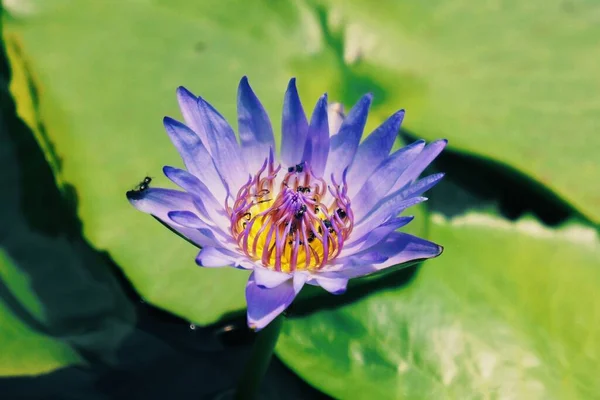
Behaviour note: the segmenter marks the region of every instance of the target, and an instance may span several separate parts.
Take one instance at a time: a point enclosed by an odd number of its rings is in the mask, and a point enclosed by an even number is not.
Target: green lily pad
[[[600,78],[596,66],[597,43],[600,36],[600,3],[582,0],[547,2],[539,0],[533,2],[431,1],[383,1],[374,6],[369,2],[332,0],[322,2],[327,8],[329,24],[343,33],[345,40],[345,54],[355,70],[368,63],[406,77],[384,87],[390,98],[382,108],[387,112],[401,102],[408,110],[405,126],[418,136],[430,139],[446,137],[453,148],[493,159],[530,176],[549,188],[595,223],[600,223],[600,185],[589,184],[600,176],[600,165],[597,154],[600,147],[600,137],[597,133],[598,108],[595,94],[600,91]]]
[[[597,398],[600,394],[597,367],[600,357],[600,256],[600,241],[595,230],[572,224],[553,231],[528,218],[513,224],[502,219],[481,214],[471,214],[448,221],[435,214],[431,228],[431,239],[446,246],[443,256],[424,264],[415,281],[407,287],[383,291],[355,304],[338,309],[317,312],[307,317],[286,320],[276,351],[285,363],[312,385],[337,398],[382,398],[399,399],[444,398],[516,398],[539,399],[568,398]]]
[[[9,70],[5,47],[0,43],[0,162],[4,167],[0,171],[3,192],[0,198],[0,306],[0,338],[3,350],[0,356],[0,375],[32,375],[44,373],[60,367],[82,362],[80,355],[91,356],[108,365],[116,361],[118,348],[123,339],[131,332],[135,319],[133,307],[114,275],[113,267],[107,258],[93,249],[82,239],[80,226],[67,202],[58,190],[50,168],[31,128],[20,119],[8,89],[10,80],[13,92],[19,93],[25,104],[34,104],[33,93],[28,91],[23,72],[15,62]],[[37,127],[39,122],[29,108],[20,108],[21,115],[29,115],[28,124]]]
[[[77,193],[79,216],[83,222],[85,235],[98,249],[107,249],[145,300],[201,325],[211,323],[232,312],[240,312],[245,308],[244,289],[247,274],[236,270],[202,270],[193,261],[197,250],[128,204],[123,194],[147,175],[153,177],[152,185],[169,186],[160,171],[163,165],[181,165],[179,157],[163,131],[161,120],[164,115],[179,117],[174,89],[182,84],[211,102],[236,126],[236,87],[240,77],[247,74],[272,118],[274,128],[279,126],[284,91],[290,76],[298,75],[301,94],[308,110],[324,91],[331,90],[331,99],[343,101],[349,105],[372,86],[367,81],[349,92],[345,90],[339,51],[324,44],[317,11],[307,5],[284,2],[240,3],[234,7],[218,2],[155,1],[137,2],[112,1],[92,2],[82,8],[77,1],[31,1],[30,14],[23,14],[9,28],[19,39],[33,85],[39,88],[41,102],[39,106],[48,140],[60,161],[57,172],[61,180],[73,185]],[[371,127],[384,120],[377,112],[385,98],[378,96]]]
[[[66,343],[56,339],[36,329],[35,319],[31,325],[14,313],[6,299],[8,297],[15,299],[24,300],[24,306],[39,313],[41,306],[32,295],[24,277],[20,275],[4,252],[0,248],[0,340],[3,349],[0,355],[0,376],[12,376],[35,375],[46,373],[65,366],[82,363],[77,353]],[[16,293],[10,293],[4,283],[10,277]]]

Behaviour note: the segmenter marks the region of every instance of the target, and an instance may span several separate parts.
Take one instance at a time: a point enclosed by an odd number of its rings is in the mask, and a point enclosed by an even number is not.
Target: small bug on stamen
[[[308,187],[302,186],[298,186],[297,191],[301,193],[310,193],[311,191],[312,190]]]
[[[342,210],[344,209],[338,208],[336,211],[338,215],[341,219],[345,219],[347,215],[346,211]]]
[[[307,206],[303,204],[300,208],[296,211],[295,216],[296,219],[301,219],[307,210]]]
[[[315,239],[315,235],[313,231],[310,231],[308,235],[308,238],[307,239],[309,243],[313,242]]]
[[[334,231],[331,221],[327,219],[325,219],[326,220],[323,220],[324,225],[328,228],[329,233],[333,233]]]
[[[251,213],[250,212],[246,212],[243,216],[243,217],[246,221],[250,221],[252,217]]]
[[[295,171],[296,172],[303,172],[304,167],[304,163],[301,163],[291,167],[288,167],[288,172],[291,173]]]

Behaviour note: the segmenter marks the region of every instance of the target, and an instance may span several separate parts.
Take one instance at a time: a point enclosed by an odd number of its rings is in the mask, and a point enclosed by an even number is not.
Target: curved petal
[[[328,124],[330,136],[336,135],[339,131],[345,118],[346,118],[343,104],[339,103],[331,103],[328,107]]]
[[[196,229],[201,229],[210,230],[210,226],[200,219],[194,212],[188,211],[183,211],[180,210],[176,211],[171,211],[167,213],[168,218],[175,223],[185,227]]]
[[[218,247],[205,247],[201,249],[196,258],[196,263],[200,266],[210,268],[217,268],[235,265],[235,258],[222,249]]]
[[[273,288],[267,289],[258,287],[255,278],[255,271],[250,276],[246,287],[247,313],[248,324],[250,328],[257,331],[263,328],[285,310],[292,302],[303,286],[308,276],[304,274],[294,274],[293,278]]]
[[[224,201],[227,193],[227,189],[215,166],[212,158],[202,142],[199,136],[187,126],[169,117],[164,117],[163,122],[164,126],[172,142],[178,151],[188,171],[206,184],[217,199]],[[194,99],[194,107],[197,107]]]
[[[412,197],[409,199],[404,198],[401,192],[386,197],[379,202],[373,207],[373,211],[356,224],[352,234],[360,237],[376,228],[391,218],[392,218],[399,214],[406,209],[427,200],[427,197]]]
[[[260,267],[256,267],[254,270],[254,278],[257,285],[261,288],[272,288],[276,287],[293,278],[292,275],[281,272],[270,270],[266,268]]]
[[[238,113],[238,130],[241,142],[242,152],[247,165],[248,171],[257,171],[269,153],[269,149],[275,149],[273,132],[270,120],[264,108],[250,86],[247,77],[244,76],[241,80],[238,89],[237,111]]]
[[[208,146],[207,147],[212,155],[216,167],[219,173],[223,178],[231,192],[236,193],[239,188],[244,184],[248,177],[248,173],[241,157],[241,151],[236,139],[234,132],[223,116],[214,109],[215,108],[199,96],[197,103],[200,113],[202,126],[206,134]]]
[[[385,238],[390,233],[411,222],[415,218],[412,216],[402,216],[404,217],[393,218],[385,222],[361,237],[354,239],[351,238],[342,250],[339,256],[342,257],[350,255],[369,248],[375,245]]]
[[[445,175],[444,173],[436,173],[438,174],[433,174],[419,180],[414,183],[406,188],[403,192],[404,198],[419,196],[430,189],[438,183]]]
[[[208,146],[208,140],[205,128],[204,128],[201,115],[197,103],[197,96],[196,96],[184,87],[180,86],[177,90],[177,99],[185,122],[198,136],[210,154],[211,149]]]
[[[441,152],[447,144],[447,140],[444,139],[435,141],[427,145],[419,155],[412,162],[409,167],[405,169],[401,176],[397,180],[390,190],[391,193],[402,188],[416,180],[425,169]]]
[[[293,77],[289,83],[284,99],[282,126],[281,161],[285,166],[292,166],[301,162],[308,132],[308,122],[296,89],[296,81]]]
[[[332,173],[336,177],[351,164],[359,145],[367,119],[369,109],[372,99],[372,94],[367,94],[361,98],[351,110],[343,121],[338,133],[330,137],[330,146],[325,176],[329,177]]]
[[[308,130],[308,134],[302,159],[309,164],[313,174],[317,177],[322,177],[326,166],[330,142],[327,109],[327,96],[325,93],[318,101],[313,112]]]
[[[307,282],[309,283],[317,285],[329,292],[336,295],[343,294],[347,290],[348,280],[350,279],[343,277],[338,277],[334,278],[322,277],[316,276],[312,282]]]
[[[152,215],[172,229],[186,238],[190,241],[198,246],[204,246],[213,244],[213,238],[206,235],[200,230],[183,226],[171,220],[168,215],[170,211],[183,210],[189,210],[193,211],[196,209],[191,196],[187,193],[175,190],[160,188],[149,188],[143,191],[132,191],[127,193],[127,197],[130,203],[137,209],[141,211]]]
[[[359,219],[369,212],[377,202],[388,194],[395,183],[395,180],[401,177],[403,173],[418,156],[425,146],[425,142],[421,140],[415,142],[410,145],[400,149],[383,161],[366,181],[362,187],[352,200],[352,208],[356,218]]]
[[[370,134],[366,138],[359,146],[349,169],[348,180],[352,185],[349,189],[349,196],[354,196],[360,189],[365,182],[372,174],[375,169],[388,157],[398,133],[405,114],[404,110],[400,110],[390,117]]]
[[[335,277],[354,278],[370,274],[394,266],[417,260],[427,259],[439,256],[444,251],[442,247],[434,243],[405,233],[397,232],[392,232],[385,240],[365,251],[361,252],[349,257],[339,259],[338,262],[344,265],[338,271],[330,272],[323,272],[324,276],[332,278]],[[376,254],[379,257],[385,257],[384,261],[377,263],[371,262],[372,254]]]
[[[203,211],[204,216],[217,225],[222,229],[227,229],[229,224],[229,220],[223,207],[214,197],[206,185],[195,176],[184,170],[168,166],[164,166],[163,169],[164,174],[173,182],[192,195],[196,204],[200,205],[199,210]]]

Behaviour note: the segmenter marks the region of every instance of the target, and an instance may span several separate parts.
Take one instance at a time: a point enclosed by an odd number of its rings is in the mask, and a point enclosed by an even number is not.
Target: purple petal
[[[198,108],[196,96],[184,87],[179,87],[177,90],[177,97],[180,108],[186,124],[188,126],[198,135],[204,145],[208,147],[208,141],[206,132],[202,121],[202,117]],[[208,152],[210,153],[210,148],[207,148]]]
[[[404,233],[396,232],[392,232],[385,240],[365,251],[361,252],[349,257],[341,258],[337,262],[345,264],[339,271],[322,273],[325,277],[352,278],[362,276],[411,261],[431,258],[439,256],[444,251],[442,247],[432,242]],[[380,257],[385,257],[385,261],[378,263],[374,263],[371,261],[373,253]]]
[[[306,281],[307,276],[303,274],[295,274],[293,278],[273,288],[267,289],[261,289],[257,284],[255,280],[255,272],[253,272],[248,281],[246,288],[246,296],[248,309],[247,312],[248,324],[250,328],[257,331],[263,328],[285,310],[292,302]]]
[[[170,220],[182,226],[195,229],[206,229],[210,230],[210,227],[203,221],[194,213],[190,211],[171,211],[167,213]]]
[[[338,133],[346,117],[345,115],[344,108],[343,104],[339,103],[331,103],[328,107],[328,124],[330,136],[335,135]]]
[[[169,212],[179,210],[190,210],[194,211],[196,209],[191,196],[187,193],[170,189],[156,188],[149,188],[141,192],[128,193],[128,200],[136,209],[154,216],[177,232],[185,237],[198,246],[204,246],[214,244],[214,238],[206,235],[200,230],[183,226],[172,221],[168,216]]]
[[[234,132],[223,116],[216,111],[210,104],[200,97],[197,102],[200,113],[202,125],[207,135],[208,148],[212,154],[215,165],[219,173],[223,178],[232,193],[236,193],[239,188],[243,185],[248,178],[248,173],[241,157],[241,151],[236,139]]]
[[[195,176],[184,170],[168,166],[164,166],[163,169],[164,174],[173,182],[185,190],[193,196],[195,204],[199,205],[199,209],[203,215],[222,229],[227,229],[230,223],[223,207],[214,197],[208,188]]]
[[[377,202],[388,194],[394,183],[418,156],[425,146],[425,142],[421,140],[415,142],[410,145],[398,150],[382,162],[367,180],[352,200],[352,206],[355,218],[359,219],[369,212]]]
[[[308,122],[298,95],[295,78],[291,78],[284,99],[282,127],[281,159],[284,165],[291,166],[298,164],[302,161],[302,153],[305,146],[308,129]]]
[[[314,283],[329,292],[336,295],[342,294],[346,291],[348,283],[348,278],[342,277],[337,278],[332,278],[322,277],[316,276],[314,279]]]
[[[276,287],[293,278],[292,275],[281,272],[270,270],[266,268],[260,267],[256,267],[254,270],[254,278],[257,285],[261,288],[272,288]]]
[[[350,165],[355,155],[366,123],[370,105],[372,100],[372,94],[367,94],[361,98],[351,110],[343,122],[337,134],[330,137],[330,148],[325,176],[329,177],[332,173],[337,177],[345,169]]]
[[[441,152],[447,144],[447,139],[435,141],[426,146],[418,156],[402,174],[395,183],[390,191],[392,192],[401,189],[418,178],[419,176]]]
[[[444,177],[445,173],[437,173],[418,180],[403,191],[403,196],[406,198],[412,197],[419,196],[430,189],[434,186]]]
[[[362,237],[354,239],[350,238],[349,242],[344,247],[339,257],[350,255],[362,250],[368,249],[381,241],[390,233],[411,222],[415,218],[412,216],[407,216],[403,217],[393,218],[380,225]]]
[[[270,150],[275,148],[273,132],[270,120],[265,110],[257,97],[250,87],[247,77],[244,76],[241,80],[238,89],[237,112],[238,110],[238,129],[241,141],[242,153],[249,171],[257,171],[263,163]]]
[[[374,206],[372,212],[366,216],[356,224],[352,234],[357,237],[361,237],[366,233],[371,231],[385,222],[401,213],[405,209],[427,200],[425,197],[416,197],[405,199],[401,192],[389,196],[383,199]]]
[[[348,177],[348,181],[353,183],[349,190],[349,195],[352,196],[357,193],[367,179],[371,176],[373,172],[388,156],[391,150],[399,130],[405,114],[403,109],[389,117],[389,118],[367,137],[359,146],[349,170]]]
[[[235,257],[230,254],[223,249],[216,247],[205,247],[201,249],[196,258],[196,263],[200,266],[210,268],[216,268],[235,265]]]
[[[318,101],[313,112],[308,130],[308,134],[302,160],[309,163],[311,170],[316,177],[322,177],[326,166],[329,149],[330,141],[328,124],[327,105],[327,96],[325,93]]]
[[[163,121],[164,126],[171,140],[181,156],[187,170],[203,182],[205,182],[217,199],[224,201],[226,197],[227,190],[221,177],[218,173],[212,158],[197,134],[185,125],[169,117],[165,117]],[[194,107],[197,108],[196,103],[194,99]]]

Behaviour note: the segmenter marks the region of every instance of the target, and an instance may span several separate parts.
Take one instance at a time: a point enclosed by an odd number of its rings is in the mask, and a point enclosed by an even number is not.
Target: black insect
[[[127,192],[126,195],[128,199],[137,199],[141,198],[142,193],[148,189],[152,179],[151,177],[146,176],[143,180],[143,181],[138,184],[134,189]]]
[[[308,235],[307,241],[310,243],[314,241],[315,237],[315,235],[313,231],[310,231]]]
[[[346,218],[347,214],[343,209],[339,208],[336,211],[339,217],[342,219]]]
[[[300,186],[298,186],[297,191],[301,193],[310,193],[311,190],[310,187]]]
[[[300,208],[296,211],[295,216],[296,219],[301,219],[307,210],[307,206],[303,204]]]
[[[142,191],[146,190],[149,186],[152,180],[152,178],[147,176],[148,177],[145,177],[143,181],[138,184],[137,190]]]
[[[325,219],[324,218],[323,223],[327,229],[328,228],[329,233],[333,233],[334,231],[331,221],[327,219]]]
[[[304,163],[301,163],[294,166],[288,168],[288,172],[303,172],[304,167]]]

